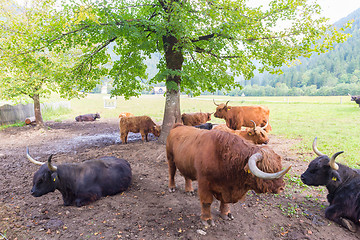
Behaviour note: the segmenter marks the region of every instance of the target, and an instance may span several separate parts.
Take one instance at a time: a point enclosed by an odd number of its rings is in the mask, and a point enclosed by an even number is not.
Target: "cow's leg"
[[[144,132],[145,136],[145,139],[148,143],[148,132],[146,131]]]
[[[233,220],[234,218],[232,214],[231,215],[230,206],[228,203],[221,202],[220,205],[220,217],[225,220]]]
[[[342,213],[347,210],[343,209],[343,205],[335,204],[330,206],[325,210],[325,217],[333,221],[346,228],[350,231],[352,232],[356,232],[357,231],[357,227],[355,223],[344,216],[343,217]]]
[[[95,201],[101,198],[101,193],[96,191],[90,191],[92,192],[81,193],[80,192],[75,200],[75,204],[78,208],[79,207],[86,205]]]
[[[122,143],[125,143],[126,145],[127,141],[128,132],[124,131],[126,132],[121,132],[121,139]]]
[[[185,177],[185,192],[189,195],[194,196],[194,190],[192,184],[192,180],[188,178]]]
[[[140,130],[141,135],[142,139],[143,143],[145,139],[145,134],[144,130]]]
[[[198,194],[200,199],[201,207],[201,221],[205,227],[213,226],[215,225],[212,219],[211,212],[211,205],[213,201],[213,196],[208,187],[208,185],[207,181],[202,181],[200,178],[198,181]]]
[[[168,153],[167,154],[168,163],[169,173],[169,183],[168,188],[169,186],[169,191],[170,193],[175,192],[176,188],[175,182],[176,166],[174,161],[173,158],[172,154]]]

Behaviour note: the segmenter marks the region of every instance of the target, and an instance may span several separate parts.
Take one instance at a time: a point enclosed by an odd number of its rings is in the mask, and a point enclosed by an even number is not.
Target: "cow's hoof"
[[[194,196],[195,194],[195,192],[193,191],[189,191],[185,193],[189,196]]]
[[[171,187],[170,189],[169,187],[169,192],[172,193],[174,193],[176,189],[175,187]]]
[[[201,221],[205,228],[212,227],[210,226],[215,226],[215,224],[213,220],[211,219],[207,219],[209,220],[201,220]]]
[[[220,217],[225,220],[233,220],[234,218],[234,216],[230,213],[226,214],[220,214]]]
[[[345,218],[340,218],[342,225],[350,231],[352,232],[356,232],[357,231],[357,227],[355,223],[352,221]]]

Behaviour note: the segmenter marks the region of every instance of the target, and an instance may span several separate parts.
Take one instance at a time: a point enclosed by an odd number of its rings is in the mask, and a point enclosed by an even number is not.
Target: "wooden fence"
[[[7,104],[0,107],[0,125],[16,123],[17,122],[23,121],[27,118],[33,116],[34,116],[34,107],[32,103],[30,103],[26,105],[20,104],[14,106]]]

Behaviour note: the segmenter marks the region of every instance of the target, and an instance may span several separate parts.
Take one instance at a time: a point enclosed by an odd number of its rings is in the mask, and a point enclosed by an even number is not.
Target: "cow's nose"
[[[301,180],[304,184],[305,178],[302,174],[301,176]]]

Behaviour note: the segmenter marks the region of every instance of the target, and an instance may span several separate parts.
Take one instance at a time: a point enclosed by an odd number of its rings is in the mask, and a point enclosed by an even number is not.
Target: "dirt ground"
[[[80,123],[73,121],[47,122],[48,130],[37,130],[30,126],[10,128],[0,131],[0,239],[255,239],[360,239],[360,231],[352,233],[324,218],[324,208],[329,205],[326,201],[326,189],[304,187],[298,177],[307,167],[306,161],[314,157],[312,153],[302,155],[290,149],[298,140],[285,140],[271,134],[269,145],[284,158],[283,166],[293,165],[290,176],[286,178],[287,184],[285,191],[279,195],[267,194],[255,194],[250,191],[244,204],[238,203],[232,205],[233,221],[222,220],[218,214],[219,203],[215,201],[211,207],[216,226],[205,229],[200,222],[200,206],[197,194],[189,196],[184,193],[184,180],[178,173],[176,178],[178,189],[175,193],[168,193],[168,171],[164,145],[157,143],[153,137],[150,142],[142,143],[139,134],[133,134],[128,144],[121,144],[119,136],[118,119],[99,120],[101,121]],[[131,188],[122,194],[103,198],[89,205],[81,207],[63,206],[61,194],[57,191],[38,198],[31,196],[32,176],[39,167],[29,162],[26,158],[25,151],[27,145],[33,158],[44,162],[50,154],[54,154],[53,164],[61,164],[67,162],[80,162],[98,157],[111,155],[126,159],[131,163],[133,178]]]

